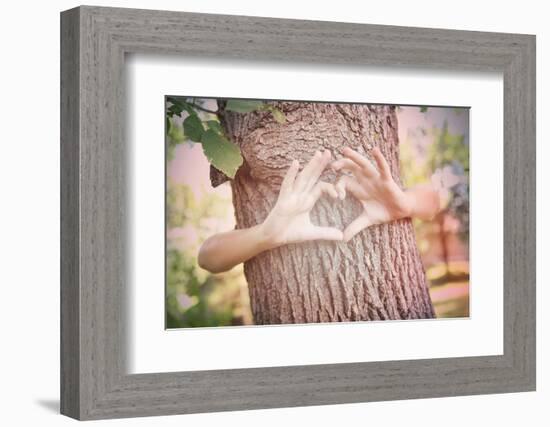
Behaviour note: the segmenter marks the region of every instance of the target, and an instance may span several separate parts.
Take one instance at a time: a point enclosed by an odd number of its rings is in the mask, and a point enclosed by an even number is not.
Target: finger
[[[340,177],[335,186],[338,196],[340,200],[344,200],[346,196],[347,181],[351,178],[347,176],[343,176],[341,177]]]
[[[335,186],[340,200],[344,200],[348,191],[356,198],[360,200],[366,200],[368,195],[358,182],[354,178],[346,176],[342,176],[338,181]]]
[[[366,176],[371,177],[375,177],[379,175],[372,163],[366,158],[360,154],[348,147],[346,147],[343,152],[344,156],[356,163],[362,170]]]
[[[335,199],[339,197],[338,193],[334,185],[323,181],[318,181],[315,185],[312,191],[313,198],[315,203],[323,193]]]
[[[312,170],[317,164],[321,162],[321,153],[318,151],[316,151],[313,156],[298,175],[295,182],[295,190],[300,191],[304,189],[307,183]]]
[[[350,192],[353,196],[359,200],[365,200],[368,198],[368,194],[364,189],[359,183],[358,181],[352,178],[349,178],[346,182],[346,191]]]
[[[311,240],[321,240],[342,241],[343,239],[343,235],[342,231],[336,228],[332,227],[311,226],[313,227],[310,231],[310,236]]]
[[[378,147],[376,147],[372,150],[372,154],[374,159],[376,163],[380,174],[383,179],[392,179],[391,171],[389,166],[386,160]]]
[[[326,154],[316,151],[313,157],[303,169],[297,177],[295,186],[295,190],[300,191],[311,189],[310,182],[315,183],[330,160],[330,157],[327,161]]]
[[[331,162],[332,158],[332,153],[328,150],[324,150],[321,155],[321,160],[317,167],[311,172],[310,176],[306,185],[306,190],[312,189],[316,184],[318,182],[319,178],[327,166]]]
[[[285,175],[281,184],[280,194],[286,194],[292,191],[294,185],[295,179],[299,169],[299,163],[297,160],[293,160]]]
[[[331,166],[333,170],[338,171],[342,170],[346,170],[352,173],[356,176],[360,176],[362,172],[362,170],[360,166],[353,161],[347,158],[342,158],[333,162],[332,162]]]
[[[364,214],[362,214],[349,224],[344,231],[343,238],[345,242],[349,242],[352,238],[370,225],[371,225],[369,218]]]

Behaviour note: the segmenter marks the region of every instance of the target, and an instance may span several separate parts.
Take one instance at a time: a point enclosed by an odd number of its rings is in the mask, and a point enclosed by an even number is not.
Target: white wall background
[[[76,6],[79,2],[58,0],[50,2],[7,2],[3,4],[1,23],[2,63],[0,67],[0,299],[1,333],[0,420],[6,426],[30,425],[63,426],[74,422],[58,414],[59,349],[59,11]],[[542,143],[549,139],[549,126],[542,121],[550,115],[548,76],[550,72],[550,28],[544,2],[527,0],[520,2],[485,2],[465,0],[451,2],[394,0],[390,2],[364,2],[341,0],[336,2],[281,0],[266,2],[256,0],[122,1],[94,1],[98,5],[323,20],[537,34],[538,114],[538,260],[543,261],[549,257],[548,227],[543,221],[549,214],[548,190],[543,185],[550,179],[549,148]],[[547,364],[550,339],[548,331],[550,292],[545,286],[550,277],[538,262],[538,392],[526,393],[298,408],[108,421],[109,425],[126,426],[167,425],[234,426],[308,425],[331,426],[351,422],[365,425],[462,426],[486,422],[501,426],[546,426],[550,421],[550,371]]]

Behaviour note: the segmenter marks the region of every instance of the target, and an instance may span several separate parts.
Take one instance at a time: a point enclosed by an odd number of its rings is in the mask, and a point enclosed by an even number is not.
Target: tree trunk
[[[319,241],[288,245],[262,253],[245,263],[244,269],[249,288],[252,312],[256,324],[270,324],[432,318],[434,314],[423,267],[415,239],[413,227],[409,218],[387,224],[370,227],[359,234],[348,243]],[[241,114],[224,111],[222,104],[221,121],[227,134],[241,149],[245,161],[232,182],[232,186],[237,228],[245,228],[261,223],[271,210],[277,198],[281,181],[292,159],[298,159],[302,166],[309,161],[316,150],[330,149],[335,157],[340,157],[342,149],[348,146],[370,157],[368,153],[373,146],[378,146],[390,165],[395,181],[400,183],[398,148],[397,119],[394,107],[384,106],[296,102],[272,102],[271,104],[283,111],[287,120],[284,124],[277,123],[269,112],[257,112]],[[321,198],[311,213],[312,222],[325,226],[335,226],[342,230],[362,211],[359,203],[349,194],[343,202]],[[335,173],[327,169],[321,179],[332,183],[336,178]]]

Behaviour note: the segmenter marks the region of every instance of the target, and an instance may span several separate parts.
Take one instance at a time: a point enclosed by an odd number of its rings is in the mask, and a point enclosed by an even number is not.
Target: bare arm
[[[340,178],[336,186],[340,198],[343,199],[348,191],[362,203],[364,209],[363,213],[347,226],[344,232],[344,240],[349,241],[358,233],[369,226],[408,217],[415,217],[425,220],[433,218],[438,212],[440,208],[440,200],[438,192],[429,184],[414,187],[405,191],[401,189],[393,179],[391,174],[390,167],[377,147],[371,150],[376,166],[360,154],[349,148],[344,149],[344,157],[332,163],[332,167],[336,170],[348,170],[354,176],[344,176]]]
[[[269,236],[267,236],[264,230],[263,224],[248,228],[219,233],[208,238],[202,245],[199,251],[198,258],[198,262],[201,267],[213,273],[217,273],[229,270],[234,266],[249,259],[262,252],[273,248],[277,246],[276,242]]]
[[[409,209],[409,215],[406,216],[415,217],[424,220],[430,220],[440,211],[440,199],[439,194],[432,184],[420,184],[404,191],[405,195],[408,199]]]
[[[277,201],[264,222],[256,226],[245,229],[240,229],[214,235],[207,239],[200,248],[198,258],[199,265],[203,268],[214,273],[226,271],[266,250],[272,249],[282,245],[312,240],[343,240],[343,234],[340,230],[330,227],[320,227],[311,223],[309,213],[321,195],[326,194],[335,199],[339,196],[332,184],[319,181],[319,177],[331,160],[331,153],[327,151],[323,153],[317,152],[299,174],[299,163],[294,159],[283,180]]]

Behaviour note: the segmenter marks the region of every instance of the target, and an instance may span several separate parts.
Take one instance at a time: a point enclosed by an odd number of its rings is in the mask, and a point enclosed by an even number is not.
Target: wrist
[[[283,245],[281,233],[273,223],[271,216],[270,214],[262,223],[257,226],[258,243],[262,251],[267,250],[273,249],[279,246]]]
[[[398,208],[398,219],[413,217],[415,214],[415,200],[414,195],[409,192],[405,190],[403,199]]]

